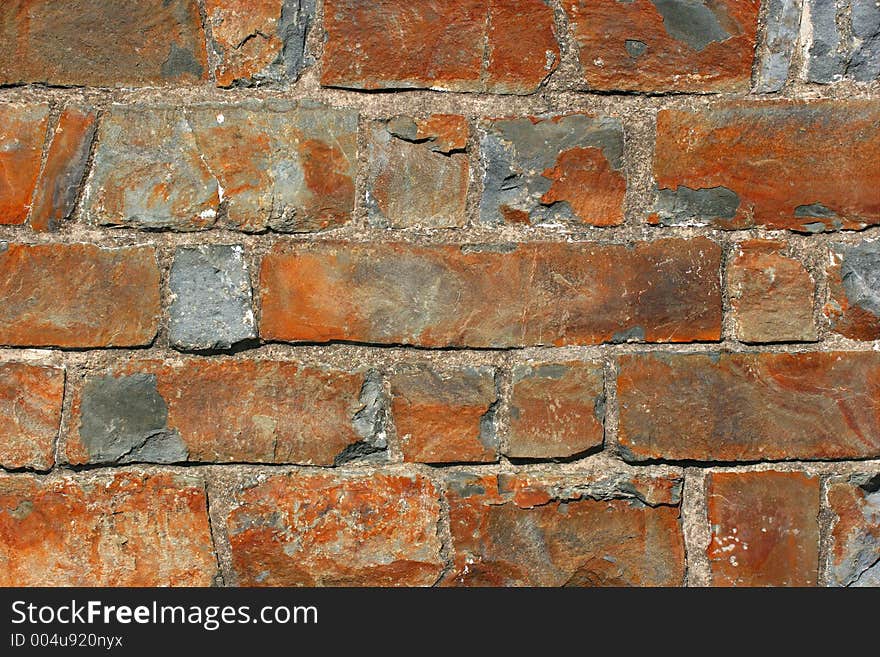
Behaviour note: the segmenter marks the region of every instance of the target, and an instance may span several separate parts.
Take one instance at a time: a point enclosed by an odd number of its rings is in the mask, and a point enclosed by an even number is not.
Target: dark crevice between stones
[[[597,445],[567,456],[551,457],[518,457],[506,456],[512,465],[525,465],[547,463],[547,464],[566,463],[572,463],[600,453],[604,450],[604,445]]]
[[[858,486],[868,495],[873,494],[880,492],[880,473],[869,478]]]
[[[186,347],[171,345],[174,350],[183,353],[196,355],[204,357],[215,356],[226,356],[239,354],[248,351],[259,348],[262,344],[259,338],[252,338],[239,341],[227,348],[209,348],[203,349]]]
[[[359,394],[359,400],[362,405],[352,418],[352,427],[361,440],[349,445],[334,458],[333,467],[357,461],[385,460],[387,454],[387,445],[388,401],[381,376],[376,370],[369,370],[366,375]]]

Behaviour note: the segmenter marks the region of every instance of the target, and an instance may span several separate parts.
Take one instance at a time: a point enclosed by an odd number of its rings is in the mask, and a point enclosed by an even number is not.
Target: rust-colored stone
[[[858,229],[880,223],[880,167],[866,165],[866,157],[880,152],[880,109],[873,100],[782,101],[767,103],[731,102],[700,110],[663,110],[658,114],[654,175],[660,193],[650,223],[668,224],[707,224],[724,229],[738,229],[756,226],[813,233],[825,230]]]
[[[205,486],[200,477],[167,473],[150,474],[130,471],[111,474],[84,474],[47,478],[28,475],[0,475],[0,586],[211,586],[217,570],[208,520]]]
[[[145,246],[114,248],[104,248],[88,244],[53,244],[31,245],[0,242],[0,339],[0,344],[15,346],[53,346],[73,348],[138,346],[150,343],[156,335],[160,310],[159,272],[154,248]]]
[[[829,299],[822,310],[828,319],[832,330],[848,338],[867,341],[880,339],[880,241],[865,241],[854,244],[835,244],[831,246],[830,259],[826,269],[829,291]]]
[[[447,154],[466,149],[470,132],[467,120],[464,116],[453,114],[433,114],[427,117],[411,119],[416,129],[415,140],[430,142],[431,149],[438,152]],[[404,117],[404,123],[408,124],[408,117]]]
[[[534,243],[494,246],[329,243],[277,245],[262,261],[260,291],[262,301],[261,336],[268,340],[323,342],[339,340],[370,343],[486,347],[581,344],[638,339],[654,343],[720,339],[721,302],[719,286],[720,248],[705,237],[689,240],[662,240],[629,246],[586,243]]]
[[[1,363],[0,368],[0,466],[8,469],[21,468],[30,468],[38,470],[49,470],[54,464],[55,442],[60,424],[65,375],[63,369],[30,365],[23,363]]]
[[[820,483],[818,478],[798,472],[768,472],[713,472],[708,475],[708,518],[711,531],[710,543],[707,549],[713,586],[816,586],[818,574],[819,529],[818,524]]]
[[[0,105],[0,225],[20,225],[26,222],[31,205],[31,201],[40,171],[43,146],[45,141],[50,107],[46,104],[36,105]]]
[[[440,513],[440,491],[422,475],[364,474],[319,474],[299,473],[272,476],[260,481],[246,482],[236,490],[226,524],[232,553],[232,565],[238,586],[424,586],[434,584],[443,569],[438,525]]]
[[[856,475],[832,478],[828,483],[827,498],[833,516],[831,534],[831,544],[828,556],[828,583],[833,586],[880,587],[880,472],[872,475]]]
[[[632,461],[654,460],[745,461],[803,459],[854,459],[880,456],[880,354],[873,352],[828,352],[814,353],[635,354],[621,357],[617,396],[620,410],[619,442],[625,458]]]

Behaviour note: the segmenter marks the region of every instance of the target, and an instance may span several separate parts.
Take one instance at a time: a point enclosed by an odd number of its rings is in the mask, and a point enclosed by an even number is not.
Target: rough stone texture
[[[709,111],[663,110],[658,115],[654,176],[661,193],[650,223],[669,225],[710,225],[727,230],[759,226],[772,229],[788,229],[810,233],[841,229],[858,229],[880,223],[880,167],[865,165],[870,154],[880,152],[880,107],[872,100],[815,101],[811,102],[785,101],[756,104],[734,102],[719,104]]]
[[[828,483],[827,500],[833,515],[828,570],[829,585],[835,586],[880,587],[880,474],[858,475],[833,478]]]
[[[375,245],[334,243],[277,245],[262,261],[260,288],[262,314],[259,334],[266,340],[325,342],[338,340],[382,344],[410,344],[431,347],[447,346],[502,347],[548,344],[557,345],[639,340],[656,343],[720,339],[720,248],[705,237],[689,240],[661,240],[628,246],[585,243],[535,243],[493,246],[419,246],[397,243]]]
[[[88,244],[49,244],[31,245],[0,242],[0,341],[0,345],[23,346],[52,346],[71,348],[139,346],[149,344],[156,335],[160,310],[159,272],[154,248],[145,246],[113,248],[104,248]]]
[[[763,52],[756,69],[753,90],[758,93],[770,93],[779,91],[789,79],[792,58],[798,38],[800,28],[802,5],[803,0],[768,0]]]
[[[217,84],[227,88],[237,83],[250,84],[296,82],[306,63],[305,41],[314,18],[316,0],[205,0],[208,23],[211,27],[212,46],[219,59],[215,72]]]
[[[729,91],[747,88],[751,74],[756,38],[760,0],[633,0],[626,2],[615,0],[571,0],[561,3],[571,24],[584,80],[590,89],[654,92],[675,91]]]
[[[30,220],[31,227],[37,231],[56,231],[62,222],[68,220],[73,212],[86,171],[87,164],[97,127],[95,110],[87,107],[73,106],[65,109],[61,115],[48,150],[46,162],[36,190]]]
[[[635,480],[623,483],[617,490],[597,482],[534,477],[513,474],[485,475],[455,473],[448,475],[447,492],[453,548],[453,568],[445,575],[444,584],[462,586],[680,586],[684,576],[684,548],[679,516],[680,497],[671,481],[664,482],[668,497],[650,501],[642,490],[647,487]]]
[[[238,105],[199,104],[182,107],[131,105],[115,105],[101,125],[88,204],[91,220],[98,224],[197,231],[214,226],[251,231],[311,232],[346,223],[354,206],[357,151],[357,113],[305,102],[270,101],[243,103]]]
[[[63,369],[31,365],[23,363],[0,363],[0,466],[7,469],[24,468],[48,471],[54,464],[55,442],[60,424],[65,375]]]
[[[829,320],[832,330],[848,338],[859,340],[880,340],[880,241],[866,241],[855,244],[832,244],[830,259],[827,269],[829,292],[829,299],[824,308],[824,314]]]
[[[209,526],[204,482],[198,476],[167,473],[151,474],[130,471],[104,474],[83,474],[44,478],[27,475],[0,474],[0,586],[210,586],[217,571]]]
[[[533,93],[559,63],[559,49],[555,35],[553,10],[545,0],[519,0],[515,3],[498,0],[422,0],[416,3],[405,0],[382,0],[366,3],[359,0],[327,0],[324,5],[324,26],[326,31],[321,82],[325,85],[361,89],[429,88],[454,91],[523,94]]]
[[[332,465],[337,457],[351,446],[366,442],[368,447],[385,447],[380,425],[367,422],[379,400],[364,394],[368,375],[299,365],[292,362],[268,361],[209,360],[194,358],[180,361],[134,361],[101,374],[89,375],[74,391],[69,435],[61,451],[71,464],[146,462],[239,462]]]
[[[391,411],[405,461],[433,463],[469,462],[489,462],[497,460],[498,440],[495,418],[495,408],[498,403],[494,369],[487,367],[472,367],[449,372],[439,372],[423,368],[407,369],[391,376]]]
[[[422,586],[434,584],[443,569],[438,524],[440,516],[440,493],[430,480],[420,475],[295,473],[268,477],[261,481],[244,483],[234,492],[233,507],[226,522],[232,554],[232,565],[237,585],[248,586]]]
[[[636,354],[621,357],[617,393],[620,412],[619,441],[625,460],[764,461],[795,459],[844,459],[877,458],[880,454],[880,354],[873,352],[827,352],[815,353]]]
[[[812,39],[807,50],[806,79],[811,82],[828,83],[846,79],[864,82],[880,79],[880,7],[875,0],[806,0],[807,13]]]
[[[449,151],[465,149],[468,132],[466,120],[461,116],[435,115],[423,120],[401,117],[373,124],[369,134],[368,154],[369,166],[366,203],[371,223],[377,226],[399,228],[418,226],[438,228],[463,226],[467,222],[466,207],[469,178],[468,158],[464,153]]]
[[[0,53],[0,85],[23,83],[44,83],[54,85],[85,85],[103,87],[153,86],[196,84],[208,78],[205,41],[196,0],[142,0],[126,4],[122,11],[118,0],[5,0],[0,6],[0,41],[4,46]]]
[[[798,259],[784,255],[786,244],[780,241],[768,240],[748,240],[738,244],[727,268],[727,282],[736,325],[736,335],[739,340],[753,343],[799,341],[814,341],[818,338],[813,315],[815,284],[810,274]]]
[[[568,222],[598,226],[620,225],[623,221],[626,180],[623,170],[624,136],[620,119],[592,116],[582,114],[496,119],[485,122],[481,144],[484,165],[481,221],[491,224],[508,223],[534,224]]]
[[[170,273],[169,287],[172,295],[170,308],[169,339],[175,348],[188,350],[227,349],[242,341],[256,338],[251,285],[247,266],[244,260],[242,247],[235,245],[206,245],[193,247],[181,247],[176,250]]]
[[[42,152],[48,124],[49,108],[48,104],[35,104],[21,105],[5,104],[0,106],[0,225],[20,225],[26,223],[32,197],[40,171]]]
[[[513,367],[513,383],[510,405],[510,430],[506,455],[511,458],[521,459],[569,458],[603,446],[605,406],[603,363],[575,362],[531,362]]]
[[[707,552],[710,562],[712,584],[716,586],[815,586],[818,578],[819,507],[820,479],[802,473],[766,471],[762,472],[713,472],[708,475],[708,514],[711,536]]]

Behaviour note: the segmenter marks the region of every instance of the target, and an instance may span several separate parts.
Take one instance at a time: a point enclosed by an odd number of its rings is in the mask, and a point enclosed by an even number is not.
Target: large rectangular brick
[[[873,166],[880,151],[880,108],[874,100],[779,101],[764,103],[731,102],[696,110],[661,110],[658,116],[654,176],[660,192],[650,222],[666,225],[709,225],[725,229],[738,229],[756,226],[810,232],[844,229],[860,229],[880,223],[880,167]]]
[[[245,482],[232,490],[231,510],[226,521],[231,549],[235,584],[246,586],[424,586],[436,583],[444,567],[438,530],[440,515],[440,492],[429,479],[421,475],[373,474],[336,474],[294,473]]]
[[[8,469],[25,468],[48,470],[54,465],[55,441],[60,427],[65,374],[63,369],[12,362],[0,364],[0,466]]]
[[[211,586],[217,571],[207,512],[207,501],[204,480],[194,475],[125,471],[121,472],[45,477],[26,475],[0,475],[0,586]]]
[[[139,346],[150,343],[156,335],[160,310],[159,271],[154,248],[145,246],[105,248],[89,244],[46,244],[34,245],[0,242],[0,340],[0,344],[14,346],[54,346],[71,348]]]
[[[26,223],[31,205],[31,201],[39,176],[49,116],[49,104],[35,104],[21,105],[5,104],[0,106],[0,225],[20,225]]]
[[[620,413],[619,442],[625,458],[632,461],[658,460],[745,461],[801,459],[850,459],[880,457],[880,354],[873,352],[808,353],[639,354],[620,357],[618,388]]]
[[[716,243],[704,238],[639,242],[632,246],[585,243],[530,243],[514,245],[480,246],[333,243],[277,245],[262,263],[260,289],[262,303],[261,336],[266,340],[318,342],[341,341],[429,346],[509,347],[531,345],[589,344],[614,341],[676,342],[719,339],[721,314],[720,283],[720,249]]]

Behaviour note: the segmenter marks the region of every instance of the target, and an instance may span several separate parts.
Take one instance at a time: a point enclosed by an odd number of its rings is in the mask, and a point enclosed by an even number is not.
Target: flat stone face
[[[439,578],[444,566],[438,529],[440,514],[440,492],[430,480],[420,475],[366,474],[296,474],[271,476],[260,481],[245,482],[236,490],[226,523],[232,554],[232,565],[237,586],[431,586]]]
[[[156,463],[197,462],[296,463],[306,465],[329,465],[352,445],[364,442],[370,447],[384,447],[384,436],[371,421],[381,400],[362,394],[367,375],[305,367],[293,362],[265,361],[205,360],[193,358],[179,362],[141,361],[117,367],[105,373],[87,376],[74,390],[70,431],[62,451],[71,464],[150,462]]]
[[[541,362],[516,365],[513,370],[513,383],[510,405],[510,432],[506,454],[510,458],[536,459],[543,458],[568,458],[603,445],[605,402],[603,367],[601,363],[570,362],[548,363]]]
[[[708,553],[713,586],[815,586],[818,578],[819,514],[820,481],[803,473],[766,471],[714,473],[708,474],[708,519],[711,531]]]
[[[800,341],[815,341],[818,337],[813,316],[813,307],[815,284],[810,274],[799,260],[785,255],[785,243],[771,240],[748,240],[738,244],[727,268],[728,287],[736,324],[736,333],[739,340],[756,343]]]
[[[759,61],[756,68],[753,89],[756,93],[770,93],[779,91],[789,79],[792,55],[796,49],[800,27],[803,0],[769,0],[767,4],[766,23],[763,50],[757,57]]]
[[[489,462],[497,460],[498,441],[494,414],[498,396],[494,370],[489,367],[471,367],[449,372],[439,372],[421,368],[407,369],[391,376],[391,409],[405,461],[435,463],[472,462]]]
[[[110,474],[79,473],[75,475],[46,477],[0,474],[0,586],[211,586],[217,571],[207,512],[207,503],[204,480],[194,475],[124,471]]]
[[[639,354],[620,357],[618,383],[620,447],[626,460],[766,461],[771,460],[877,458],[880,454],[880,354],[873,352],[828,352],[824,353],[696,354]]]
[[[65,374],[63,369],[30,365],[23,363],[1,363],[0,368],[0,466],[7,469],[28,468],[48,471],[54,464],[55,441],[60,427]]]
[[[71,348],[139,346],[149,344],[156,335],[160,311],[159,272],[154,248],[147,246],[107,248],[86,244],[53,244],[31,245],[0,242],[0,339],[0,344],[14,346],[52,346]]]
[[[398,228],[418,226],[437,228],[462,226],[467,222],[466,209],[469,175],[468,156],[461,151],[466,147],[468,128],[464,117],[452,116],[444,120],[440,114],[420,121],[409,117],[397,117],[388,121],[378,122],[372,126],[368,146],[367,206],[370,222],[375,226]]]
[[[581,481],[574,477],[532,477],[524,474],[482,475],[458,472],[448,475],[447,494],[453,549],[453,568],[445,574],[443,584],[454,586],[681,586],[684,578],[684,547],[679,515],[680,481],[653,482],[647,485],[635,480],[624,482]],[[655,486],[668,494],[658,499],[650,498]]]
[[[880,78],[880,8],[874,0],[805,0],[810,29],[811,41],[807,50],[807,81],[818,83],[829,83],[847,79],[859,82],[869,82]],[[838,20],[841,15],[846,16],[848,20]]]
[[[832,330],[848,338],[859,340],[880,340],[880,241],[865,241],[854,244],[833,244],[827,269],[828,282],[830,297],[824,308],[824,313],[830,323]]]
[[[659,191],[654,213],[648,218],[651,223],[666,225],[708,225],[724,229],[741,229],[755,226],[811,233],[827,230],[858,229],[880,223],[880,167],[864,166],[869,154],[880,152],[880,112],[875,101],[865,100],[801,102],[789,101],[755,104],[734,102],[717,105],[711,111],[661,110],[658,115],[654,175]]]
[[[831,478],[827,490],[827,500],[832,513],[831,545],[828,557],[828,578],[830,586],[880,587],[880,491],[880,473]]]
[[[661,240],[628,246],[587,243],[534,243],[492,246],[419,246],[397,243],[371,245],[335,243],[278,245],[263,259],[261,273],[261,337],[267,340],[322,342],[343,340],[355,342],[431,346],[507,347],[545,344],[560,345],[635,340],[666,342],[720,339],[720,248],[707,238],[687,240]]]
[[[118,0],[4,0],[0,9],[0,42],[5,44],[0,57],[0,84],[37,83],[107,87],[183,85],[197,84],[207,78],[207,61],[204,36],[196,0],[140,0],[121,11]]]
[[[523,94],[533,93],[558,64],[559,47],[555,39],[553,9],[543,0],[520,0],[514,4],[487,0],[423,0],[417,3],[395,0],[364,3],[357,0],[328,0],[324,6],[324,26],[327,34],[323,57],[322,85],[361,89],[430,88],[454,91]]]
[[[228,87],[237,83],[250,84],[295,82],[305,66],[305,41],[314,18],[316,0],[206,0],[205,5],[208,23],[211,27],[212,46],[219,59],[215,72],[217,84],[222,87]]]
[[[241,245],[203,245],[194,247],[181,247],[176,250],[170,273],[169,287],[173,298],[170,308],[169,339],[174,347],[188,350],[227,349],[244,340],[254,339],[256,335],[250,280]]]
[[[482,222],[491,224],[508,223],[541,224],[571,223],[578,225],[611,226],[623,223],[626,180],[623,169],[624,135],[620,119],[577,114],[555,116],[496,119],[485,122],[481,146],[485,168],[483,174],[483,193],[480,211]]]
[[[231,105],[195,105],[183,107],[114,106],[102,123],[88,199],[89,217],[97,224],[198,231],[212,226],[250,231],[312,232],[346,223],[354,206],[357,148],[357,113],[305,103],[297,105],[282,100]]]
[[[676,91],[727,91],[747,88],[751,74],[760,6],[760,0],[634,0],[627,2],[616,0],[573,0],[561,3],[570,23],[585,83],[589,89],[655,92]]]
[[[26,223],[31,204],[31,200],[40,171],[42,152],[48,124],[49,108],[48,104],[18,105],[0,105],[0,225],[18,225]]]

